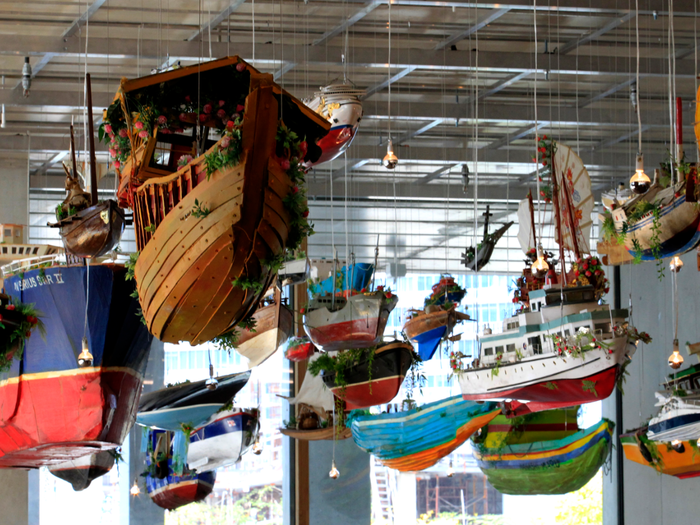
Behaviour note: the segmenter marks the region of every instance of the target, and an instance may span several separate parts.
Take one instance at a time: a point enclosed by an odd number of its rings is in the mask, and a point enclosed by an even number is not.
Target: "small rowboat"
[[[388,317],[399,300],[394,294],[389,297],[382,290],[369,293],[360,293],[347,298],[340,296],[335,297],[326,295],[313,300],[310,305],[309,310],[304,316],[304,327],[307,334],[314,344],[325,351],[339,350],[351,348],[368,348],[376,345],[381,341]]]
[[[425,306],[436,305],[440,306],[446,303],[460,304],[466,294],[466,290],[463,289],[457,284],[452,276],[448,274],[442,274],[440,278],[439,282],[432,286],[432,293],[425,301]]]
[[[411,342],[417,344],[417,351],[422,361],[431,359],[440,343],[444,339],[451,333],[456,323],[463,320],[470,320],[470,315],[455,310],[455,305],[446,310],[442,307],[438,306],[429,306],[423,311],[415,311],[414,316],[405,323],[403,329],[407,336]]]
[[[350,414],[349,421],[355,443],[365,451],[374,455],[383,465],[404,472],[419,471],[430,467],[462,445],[474,432],[486,425],[501,412],[496,403],[476,403],[462,400],[460,396],[455,396],[403,412],[374,415]]]
[[[292,332],[293,318],[291,310],[282,303],[281,293],[277,287],[272,287],[261,301],[259,307],[251,317],[256,321],[254,330],[244,329],[239,337],[237,342],[236,351],[248,360],[248,367],[252,368],[262,363],[275,353],[278,348],[286,342]]]
[[[411,344],[399,341],[394,341],[380,345],[375,351],[372,358],[367,357],[358,363],[345,370],[343,376],[347,384],[339,387],[335,384],[336,374],[322,371],[322,379],[324,383],[336,397],[345,401],[347,410],[363,408],[390,402],[398,394],[406,374],[414,360],[414,354]]]
[[[119,242],[125,226],[128,222],[123,211],[119,208],[116,201],[111,199],[99,203],[50,225],[52,227],[60,227],[60,235],[65,247],[66,251],[77,257],[100,257],[111,251]]]
[[[650,440],[647,436],[647,428],[643,427],[621,435],[620,440],[626,458],[637,463],[654,468],[658,472],[682,479],[700,476],[700,456],[697,449],[697,441],[683,441],[671,443],[657,443]]]
[[[580,489],[596,474],[607,458],[611,450],[613,423],[607,420],[602,420],[596,425],[584,430],[576,431],[577,426],[573,425],[567,431],[570,435],[562,438],[541,440],[541,436],[530,436],[527,428],[519,431],[509,431],[507,440],[498,447],[490,448],[482,441],[488,437],[490,425],[484,428],[479,439],[482,443],[475,443],[473,453],[479,467],[493,486],[501,493],[516,495],[544,495],[563,494]],[[504,420],[491,424],[502,425]]]
[[[110,451],[105,451],[57,464],[48,467],[49,472],[55,476],[71,484],[75,491],[81,491],[87,488],[93,480],[104,475],[110,471],[114,464],[115,460],[114,454]]]

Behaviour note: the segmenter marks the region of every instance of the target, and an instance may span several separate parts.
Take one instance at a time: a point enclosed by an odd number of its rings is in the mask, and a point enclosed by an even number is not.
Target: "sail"
[[[591,191],[591,183],[589,175],[580,157],[564,144],[556,142],[556,150],[554,155],[553,164],[557,195],[554,202],[558,203],[561,232],[557,232],[557,238],[560,243],[560,248],[572,251],[578,256],[590,253],[590,229],[592,222],[591,217],[594,205],[594,201]]]
[[[519,229],[517,237],[523,252],[526,253],[532,248],[536,248],[534,237],[534,231],[531,216],[530,206],[528,197],[520,201],[517,214]]]
[[[303,382],[297,396],[287,399],[290,404],[303,403],[316,408],[321,408],[327,411],[332,411],[334,406],[334,395],[325,385],[320,376],[313,376],[307,372],[304,377]],[[321,354],[315,354],[309,358],[309,364],[319,358]]]

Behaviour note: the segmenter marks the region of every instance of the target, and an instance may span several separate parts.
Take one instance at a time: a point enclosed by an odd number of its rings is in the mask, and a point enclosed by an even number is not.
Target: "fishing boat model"
[[[183,383],[145,394],[141,398],[138,409],[137,423],[148,428],[176,431],[181,430],[183,423],[192,427],[199,427],[232,400],[235,396],[245,385],[250,377],[250,371],[235,373],[220,377],[215,380],[211,379],[194,382]]]
[[[287,342],[284,352],[285,358],[294,362],[299,362],[306,361],[317,352],[315,345],[310,341],[308,337],[291,337]]]
[[[340,350],[350,348],[367,348],[377,345],[382,339],[388,317],[398,301],[397,296],[379,289],[373,292],[357,293],[348,291],[345,297],[331,294],[318,296],[311,300],[303,318],[304,328],[311,341],[318,347],[326,351]]]
[[[366,92],[344,83],[345,84],[333,84],[320,88],[320,91],[314,94],[314,98],[307,102],[308,107],[315,111],[329,122],[331,127],[329,133],[317,143],[323,152],[317,161],[308,162],[306,166],[313,166],[330,161],[338,157],[347,150],[355,136],[363,115],[361,98]]]
[[[344,265],[334,275],[336,264],[332,262],[324,260],[314,260],[312,263],[312,270],[311,272],[313,280],[308,284],[309,292],[313,295],[320,295],[329,294],[340,291],[343,292],[350,290],[360,291],[368,289],[373,275],[375,266],[368,263],[353,263],[348,266]]]
[[[275,353],[278,348],[287,341],[292,331],[293,319],[292,313],[288,306],[283,303],[278,287],[272,287],[261,300],[257,309],[251,317],[255,321],[253,329],[247,328],[243,329],[237,339],[235,350],[247,359],[249,368],[252,368],[262,363]]]
[[[116,452],[112,451],[105,451],[82,457],[76,459],[54,464],[48,467],[49,472],[55,476],[71,484],[75,491],[81,491],[89,487],[93,480],[108,473],[114,465]]]
[[[347,439],[351,434],[350,429],[340,422],[343,418],[339,414],[336,418],[339,424],[334,421],[335,411],[343,403],[336,403],[335,397],[319,375],[313,375],[307,371],[305,375],[301,386],[296,396],[291,398],[285,398],[290,404],[297,407],[296,416],[284,427],[279,429],[283,435],[296,439],[314,441],[318,440]],[[320,358],[322,354],[314,354],[309,359],[309,365]]]
[[[136,240],[140,253],[134,269],[140,301],[148,329],[163,342],[188,341],[195,346],[231,331],[255,310],[263,294],[270,287],[286,251],[294,251],[310,231],[304,194],[302,162],[317,160],[322,153],[316,142],[328,133],[329,123],[273,82],[272,75],[260,73],[238,57],[229,57],[123,82],[113,104],[106,110],[101,131],[114,154],[120,178],[119,195],[121,205],[133,208]],[[199,94],[199,86],[207,86],[207,92]],[[137,115],[124,108],[140,108]],[[200,96],[204,106],[194,104]]]
[[[15,360],[0,382],[0,466],[30,468],[61,463],[120,446],[134,423],[152,337],[138,318],[138,301],[131,296],[134,290],[133,282],[125,280],[126,270],[123,265],[113,264],[44,267],[43,259],[38,270],[19,262],[3,267],[5,289],[12,298],[39,309],[46,332],[46,338],[35,336],[28,338],[20,360]]]
[[[593,285],[577,287],[552,286],[530,292],[530,311],[503,320],[503,333],[493,334],[488,330],[480,337],[480,357],[468,368],[458,372],[460,387],[464,398],[470,400],[516,400],[527,404],[527,409],[532,411],[571,406],[603,399],[609,396],[615,386],[619,369],[636,350],[626,326],[627,310],[611,310],[608,305],[598,305]]]
[[[477,271],[485,266],[489,262],[497,243],[506,232],[514,223],[513,221],[508,222],[491,234],[489,234],[489,217],[493,215],[489,211],[490,206],[488,204],[484,215],[485,219],[484,224],[484,231],[482,241],[474,248],[473,246],[466,249],[465,253],[462,254],[462,262],[467,269]]]
[[[424,303],[426,307],[432,305],[442,306],[447,303],[458,304],[461,302],[466,294],[466,290],[459,285],[450,274],[442,274],[438,283],[432,286],[432,292],[430,296],[426,298]]]
[[[681,479],[692,478],[700,476],[700,457],[697,452],[697,440],[675,441],[671,443],[660,443],[650,440],[647,435],[647,426],[620,435],[621,444],[626,458],[639,464],[653,468],[660,473],[670,475]]]
[[[423,362],[431,359],[442,340],[448,337],[457,323],[471,318],[468,314],[456,311],[456,306],[453,304],[447,308],[435,305],[428,306],[423,310],[412,310],[411,318],[407,320],[403,327],[404,332],[410,341],[417,345],[417,352]]]
[[[145,475],[147,492],[152,501],[158,506],[168,510],[172,510],[196,502],[204,500],[213,490],[216,479],[216,470],[199,472],[174,465],[173,451],[171,445],[172,437],[171,433],[159,430],[150,430],[148,436],[148,452],[146,460],[147,469]],[[182,474],[177,474],[175,470],[182,470]]]
[[[580,489],[594,476],[605,462],[612,448],[612,439],[613,423],[604,419],[597,424],[584,430],[578,430],[576,423],[563,425],[555,419],[552,423],[555,427],[566,427],[556,434],[566,433],[566,437],[543,439],[536,427],[534,436],[530,434],[527,422],[524,429],[508,432],[506,440],[495,447],[489,447],[484,442],[488,437],[491,425],[503,426],[506,420],[497,418],[483,429],[478,439],[473,438],[473,454],[479,467],[493,487],[501,493],[515,495],[546,495],[563,494]],[[541,420],[536,426],[545,424]]]
[[[91,83],[89,73],[86,80],[90,159],[90,194],[82,190],[77,170],[73,132],[73,126],[70,127],[70,148],[73,163],[72,172],[64,165],[66,173],[65,189],[69,192],[67,198],[56,209],[57,222],[47,226],[60,228],[60,235],[67,252],[75,256],[92,258],[102,256],[109,252],[118,244],[126,224],[131,224],[131,221],[126,219],[124,212],[119,208],[116,200],[110,199],[98,202],[97,177],[93,124]]]
[[[403,472],[420,471],[430,467],[462,445],[474,432],[486,425],[501,412],[496,403],[476,403],[462,400],[460,396],[455,396],[403,412],[372,415],[366,415],[359,413],[350,413],[349,420],[353,438],[356,444],[365,451],[374,455],[383,465]]]
[[[321,370],[321,378],[325,384],[337,398],[345,401],[347,410],[362,408],[388,403],[398,394],[406,374],[416,359],[411,344],[396,340],[389,342],[385,342],[374,348],[367,349],[356,359],[349,354],[350,359],[343,364],[339,364],[342,368],[342,381],[338,373],[332,370]],[[342,363],[339,352],[335,357]]]
[[[700,365],[696,364],[676,373],[670,374],[664,384],[665,390],[654,394],[658,400],[655,406],[661,407],[658,414],[649,420],[646,435],[648,439],[659,442],[685,441],[697,439],[700,435]],[[688,345],[691,353],[697,345]]]
[[[255,441],[259,428],[259,415],[257,409],[246,409],[232,408],[232,409],[220,411],[212,415],[206,423],[199,428],[195,428],[191,434],[187,456],[188,468],[199,473],[206,472],[237,463],[244,453],[248,451]]]

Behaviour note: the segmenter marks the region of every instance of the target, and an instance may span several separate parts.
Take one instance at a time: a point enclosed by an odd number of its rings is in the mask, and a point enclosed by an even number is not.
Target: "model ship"
[[[312,357],[317,351],[315,345],[310,341],[308,337],[292,337],[286,342],[284,353],[285,358],[294,362],[299,362],[306,361]]]
[[[576,421],[566,421],[566,411],[557,410],[533,415],[537,419],[527,419],[521,424],[500,416],[483,429],[478,437],[473,438],[473,453],[479,467],[493,486],[501,493],[515,495],[544,495],[563,494],[581,489],[594,476],[605,462],[611,452],[613,423],[605,419],[585,430],[579,430]],[[543,439],[542,432],[538,427],[552,428],[553,436]],[[494,430],[499,439],[491,439]]]
[[[361,97],[365,94],[365,90],[359,90],[344,82],[343,84],[333,84],[320,88],[320,91],[314,94],[314,98],[307,102],[308,107],[315,111],[329,122],[331,126],[329,133],[317,143],[323,152],[316,161],[306,163],[309,167],[330,161],[338,157],[347,150],[355,136],[363,115]]]
[[[123,265],[113,264],[44,267],[43,260],[39,269],[20,262],[3,268],[5,289],[14,301],[33,305],[38,310],[46,332],[45,338],[34,336],[27,338],[23,353],[11,362],[0,389],[0,466],[36,467],[61,463],[120,446],[131,428],[135,419],[148,354],[152,338],[138,317],[138,301],[131,296],[134,290],[133,282],[125,280],[127,271]]]
[[[91,455],[81,457],[76,459],[50,465],[48,469],[51,474],[71,484],[75,491],[81,491],[89,487],[93,480],[108,473],[114,465],[117,452],[112,450],[95,453]]]
[[[462,400],[459,395],[398,413],[387,413],[375,415],[367,415],[359,413],[351,413],[349,420],[354,441],[359,447],[375,456],[383,465],[403,472],[420,471],[430,467],[462,445],[474,432],[486,425],[500,413],[500,408],[494,403],[476,403]]]
[[[130,224],[115,200],[111,199],[99,202],[97,188],[97,170],[96,166],[92,108],[92,99],[90,75],[88,73],[86,80],[90,157],[90,193],[83,191],[78,174],[75,153],[72,124],[70,129],[72,162],[72,171],[64,167],[66,174],[65,188],[68,192],[66,199],[56,209],[57,222],[48,226],[60,228],[60,235],[67,251],[74,256],[93,258],[107,254],[118,244],[126,224]]]
[[[682,479],[692,478],[700,476],[700,458],[697,453],[697,440],[677,440],[672,442],[660,443],[650,440],[647,435],[648,427],[643,427],[620,435],[620,441],[626,458],[639,464],[653,468],[660,473],[673,476]]]
[[[262,74],[237,57],[230,57],[123,82],[114,102],[106,112],[102,132],[114,153],[120,179],[120,205],[133,208],[137,247],[141,251],[134,270],[139,297],[148,329],[163,342],[189,341],[193,346],[234,330],[239,323],[253,313],[285,257],[285,251],[294,251],[310,231],[303,188],[304,174],[301,163],[316,161],[322,153],[316,142],[328,133],[329,123],[274,83],[270,74]],[[198,86],[208,86],[206,93],[200,93]],[[138,114],[123,110],[138,107]]]
[[[478,271],[484,267],[489,262],[497,243],[510,227],[514,224],[513,221],[508,222],[491,234],[489,234],[489,217],[493,215],[489,211],[490,206],[488,204],[484,215],[485,219],[484,224],[484,231],[482,241],[475,247],[469,247],[462,255],[462,262],[467,269]]]

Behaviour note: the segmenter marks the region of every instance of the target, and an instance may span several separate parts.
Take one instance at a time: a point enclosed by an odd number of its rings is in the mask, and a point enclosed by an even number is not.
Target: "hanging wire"
[[[475,59],[475,75],[474,104],[474,123],[475,133],[473,152],[474,160],[474,222],[473,241],[474,249],[474,260],[475,264],[474,271],[478,273],[478,242],[477,238],[478,230],[478,200],[479,178],[478,153],[479,129],[479,115],[478,111],[479,105],[479,53],[478,30],[475,33],[475,46],[476,50]],[[476,7],[475,16],[476,21],[478,18],[478,7]]]
[[[638,154],[641,154],[642,150],[642,136],[641,113],[641,92],[639,80],[640,62],[639,39],[639,0],[635,0],[635,18],[636,22],[635,26],[636,42],[636,76],[637,98],[637,111],[638,133]]]
[[[540,182],[538,152],[539,142],[538,119],[537,97],[538,57],[537,17],[537,0],[533,0],[534,42],[535,42],[534,51],[534,108],[535,130],[535,152],[536,176],[536,184],[538,215],[540,229],[539,239],[541,244],[542,240],[543,225],[541,207]],[[537,227],[532,224],[533,230]]]

